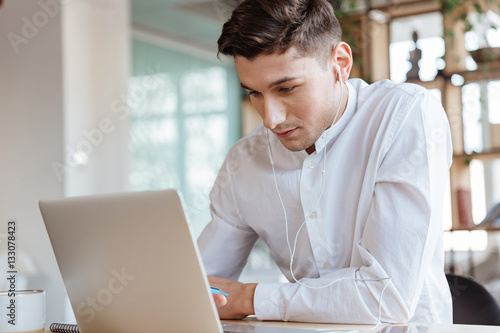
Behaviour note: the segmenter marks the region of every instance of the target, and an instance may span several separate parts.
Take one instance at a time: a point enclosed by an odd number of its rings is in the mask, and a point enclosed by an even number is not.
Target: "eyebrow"
[[[288,76],[280,79],[271,83],[268,87],[271,88],[273,87],[289,81],[295,80],[297,78],[295,77],[288,77]],[[242,88],[246,89],[247,90],[253,90],[245,85],[245,84],[241,82],[240,84]]]

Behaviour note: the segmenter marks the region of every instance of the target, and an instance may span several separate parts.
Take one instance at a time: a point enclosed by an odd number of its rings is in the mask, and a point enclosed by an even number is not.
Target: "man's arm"
[[[243,284],[236,281],[238,278],[247,260],[247,258],[257,238],[253,231],[239,229],[223,221],[218,217],[213,215],[211,223],[207,226],[198,240],[198,244],[202,255],[202,259],[208,276],[209,284],[222,290],[230,296],[226,297],[214,294],[214,300],[219,311],[219,315],[221,319],[240,319],[252,314],[254,314],[253,303],[253,297],[256,284]]]
[[[229,294],[227,298],[222,295],[214,294],[214,301],[219,310],[220,317],[224,319],[240,319],[254,313],[253,306],[253,296],[256,284],[246,285],[236,282],[258,237],[255,232],[242,221],[239,214],[232,181],[231,155],[229,153],[222,167],[210,195],[212,220],[203,231],[198,240],[198,244],[210,285],[219,288]]]

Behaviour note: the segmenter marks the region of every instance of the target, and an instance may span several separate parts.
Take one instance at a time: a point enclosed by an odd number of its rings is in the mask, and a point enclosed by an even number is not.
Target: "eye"
[[[294,86],[290,87],[284,87],[279,89],[279,91],[286,94],[287,93],[289,93],[293,91],[296,87],[297,86]]]
[[[261,94],[259,93],[261,92],[255,91],[248,91],[247,89],[247,91],[249,95],[249,96],[253,97],[251,96],[255,97]]]

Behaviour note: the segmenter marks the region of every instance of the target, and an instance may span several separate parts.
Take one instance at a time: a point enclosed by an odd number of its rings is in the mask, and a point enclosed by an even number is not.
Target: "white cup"
[[[45,292],[41,290],[21,290],[17,291],[0,291],[0,332],[5,333],[17,332],[34,333],[43,332],[45,325],[46,312],[45,305]]]

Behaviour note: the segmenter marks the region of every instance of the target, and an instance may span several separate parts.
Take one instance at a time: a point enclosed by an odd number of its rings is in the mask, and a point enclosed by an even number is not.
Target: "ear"
[[[338,42],[332,51],[329,61],[330,63],[330,67],[336,77],[338,74],[336,68],[335,70],[336,65],[340,66],[342,78],[342,82],[346,82],[349,77],[352,67],[353,62],[352,53],[350,46],[344,42]]]

